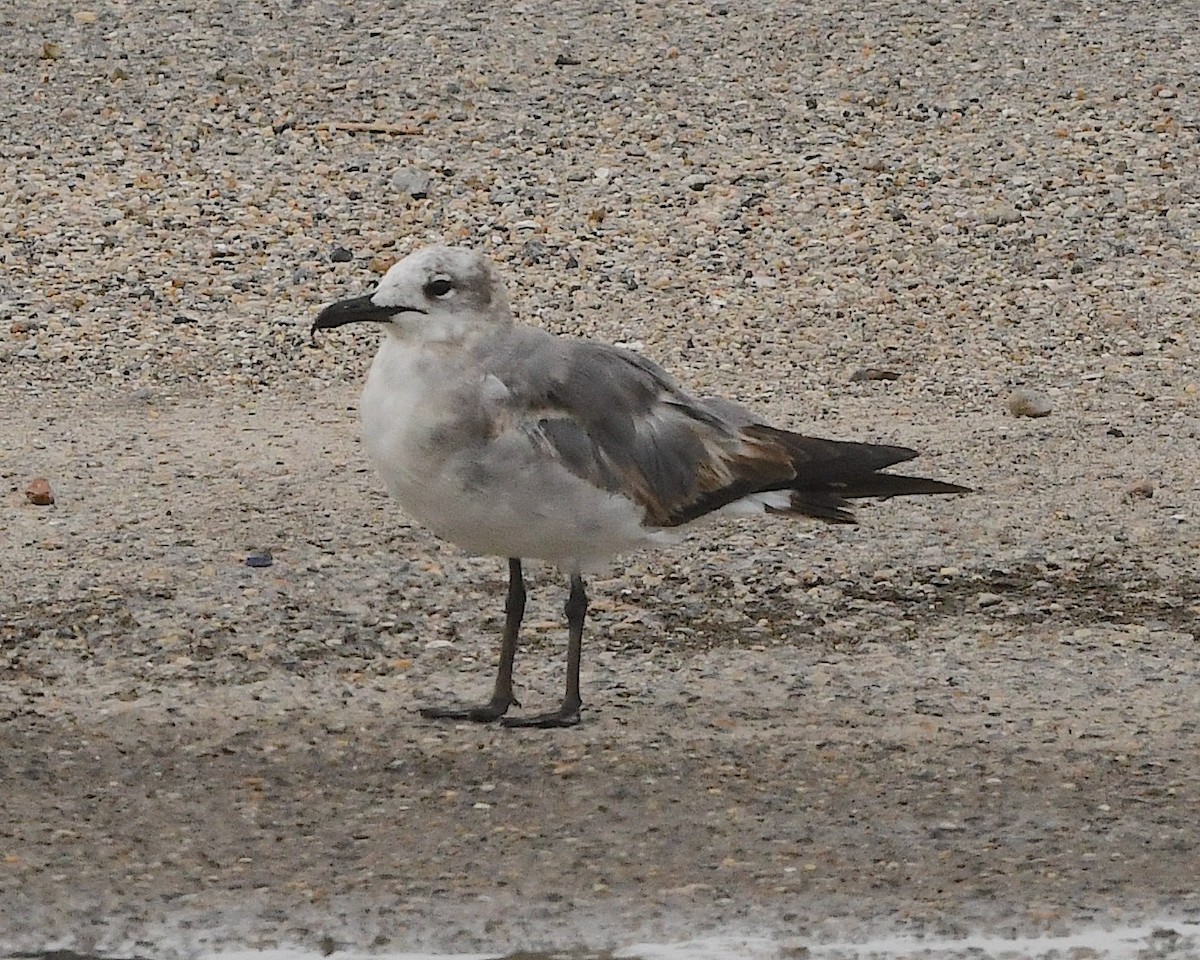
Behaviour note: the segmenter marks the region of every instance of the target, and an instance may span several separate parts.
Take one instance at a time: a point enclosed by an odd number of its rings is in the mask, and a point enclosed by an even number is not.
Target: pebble
[[[50,483],[46,478],[35,478],[29,482],[25,491],[26,498],[32,504],[40,506],[51,505],[56,501]]]
[[[1048,396],[1041,392],[1029,389],[1019,389],[1010,394],[1007,401],[1007,406],[1012,415],[1020,417],[1038,418],[1047,416],[1052,412],[1053,406]]]
[[[414,199],[426,199],[429,195],[429,191],[432,180],[431,175],[423,171],[411,168],[401,168],[394,173],[391,178],[391,187],[398,192],[407,194]]]
[[[1153,497],[1155,492],[1155,485],[1153,481],[1149,479],[1144,478],[1138,480],[1129,486],[1125,492],[1125,497],[1130,500],[1145,499],[1149,499]]]
[[[892,381],[900,379],[901,375],[899,372],[878,368],[858,368],[850,377],[850,382],[869,381]]]
[[[523,262],[530,265],[542,262],[546,257],[549,251],[545,244],[536,238],[532,238],[522,243],[521,254]]]
[[[988,206],[984,211],[981,217],[983,224],[1006,225],[1022,222],[1023,218],[1022,214],[1015,208],[1007,204],[997,203]]]

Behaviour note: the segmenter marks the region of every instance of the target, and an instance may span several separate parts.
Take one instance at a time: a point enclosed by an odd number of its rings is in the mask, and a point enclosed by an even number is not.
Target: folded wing
[[[523,431],[540,452],[553,456],[567,469],[600,489],[624,495],[640,505],[648,525],[667,527],[682,524],[756,494],[788,490],[787,498],[772,498],[771,512],[806,515],[829,522],[854,523],[847,501],[854,498],[966,492],[967,488],[924,478],[880,473],[885,467],[914,458],[917,452],[904,447],[836,441],[807,437],[770,426],[730,400],[689,397],[659,366],[631,352],[592,342],[532,337],[516,347],[523,362],[504,363],[493,371],[508,386],[512,426]],[[530,351],[543,355],[530,362]]]

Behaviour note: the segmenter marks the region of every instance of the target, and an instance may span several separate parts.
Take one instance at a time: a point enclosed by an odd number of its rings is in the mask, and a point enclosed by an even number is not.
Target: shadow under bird
[[[626,551],[676,540],[678,529],[711,513],[801,515],[832,523],[854,523],[848,501],[855,498],[967,493],[969,488],[937,480],[880,472],[917,454],[903,447],[807,437],[772,426],[735,402],[688,394],[661,367],[639,355],[601,342],[563,337],[515,323],[499,276],[488,257],[467,249],[436,246],[418,250],[393,266],[372,293],[328,305],[315,319],[313,331],[361,321],[380,323],[385,334],[369,373],[360,405],[365,446],[391,493],[410,517],[473,554],[508,557],[509,582],[498,672],[491,697],[486,703],[424,708],[423,716],[540,727],[571,726],[580,719],[580,657],[587,602],[583,573]],[[521,558],[538,558],[560,566],[569,576],[566,694],[557,710],[532,716],[505,717],[514,699],[513,667],[525,602]]]

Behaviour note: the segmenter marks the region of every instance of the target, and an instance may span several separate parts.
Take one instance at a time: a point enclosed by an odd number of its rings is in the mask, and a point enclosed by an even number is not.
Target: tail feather
[[[867,476],[844,486],[827,489],[806,488],[792,490],[787,508],[767,508],[768,512],[793,515],[801,515],[831,523],[852,524],[857,522],[851,510],[850,500],[871,497],[885,498],[912,495],[970,493],[972,488],[925,478],[880,473]]]
[[[768,506],[765,512],[790,516],[800,515],[820,520],[827,523],[842,524],[856,524],[857,520],[851,510],[849,502],[838,494],[816,491],[792,491],[789,506],[780,508]]]
[[[849,481],[838,492],[847,499],[872,497],[887,498],[897,496],[968,493],[972,491],[968,487],[927,478],[883,473],[874,473],[856,480]]]
[[[850,507],[849,500],[872,497],[887,498],[898,496],[969,493],[969,487],[927,478],[879,472],[890,466],[916,458],[918,453],[910,448],[886,445],[828,440],[803,436],[767,427],[774,440],[785,445],[792,457],[795,479],[787,485],[791,492],[789,506],[771,510],[778,513],[799,514],[832,523],[851,524],[856,522]]]

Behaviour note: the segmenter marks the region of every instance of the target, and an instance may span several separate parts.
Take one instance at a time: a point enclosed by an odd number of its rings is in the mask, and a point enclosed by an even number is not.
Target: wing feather
[[[791,490],[790,506],[772,512],[800,513],[830,522],[853,523],[846,499],[867,496],[962,492],[965,488],[929,480],[878,473],[882,468],[916,457],[916,452],[904,447],[834,441],[807,437],[769,426],[743,407],[725,399],[691,397],[657,364],[629,351],[595,342],[554,337],[527,327],[498,350],[491,344],[486,369],[509,389],[504,404],[508,428],[522,431],[536,448],[599,489],[626,496],[643,508],[647,524],[666,527],[685,523],[758,492]]]

